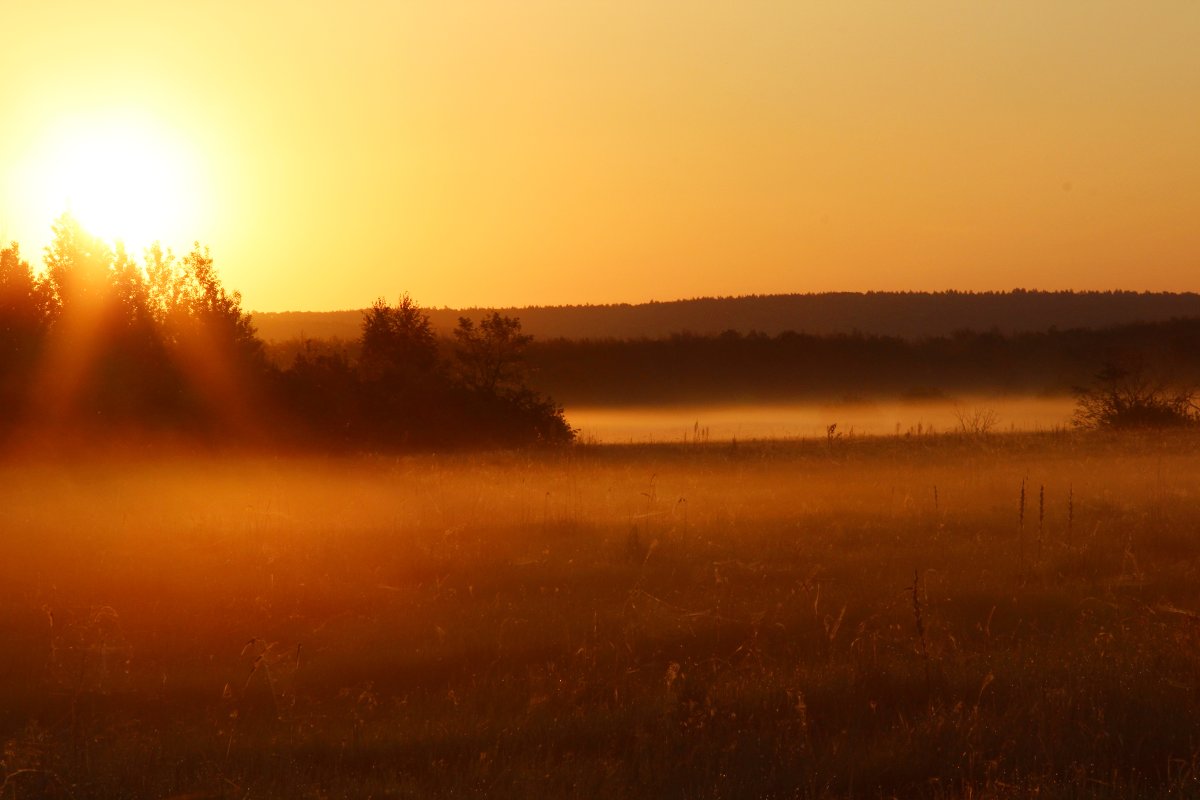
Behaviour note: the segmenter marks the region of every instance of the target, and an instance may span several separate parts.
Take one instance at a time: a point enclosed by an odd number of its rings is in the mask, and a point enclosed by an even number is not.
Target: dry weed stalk
[[[1067,536],[1067,545],[1070,546],[1073,532],[1074,509],[1073,484],[1069,485],[1068,496],[1068,513]]]
[[[914,571],[914,581],[911,587],[911,591],[915,622],[920,648],[920,652],[924,665],[927,693],[931,688],[931,680],[929,654],[920,596],[920,569]]]
[[[1044,485],[1039,485],[1038,530],[1037,553],[1037,560],[1040,562],[1042,555],[1043,538],[1044,528],[1044,518],[1045,496]]]
[[[1024,530],[1026,495],[1026,480],[1024,477],[1021,482],[1019,501],[1018,528],[1018,566],[1023,578],[1024,568]]]

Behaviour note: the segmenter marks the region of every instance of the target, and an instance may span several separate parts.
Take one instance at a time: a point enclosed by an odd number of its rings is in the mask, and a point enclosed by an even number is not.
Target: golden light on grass
[[[413,796],[701,798],[790,796],[861,797],[864,784],[889,797],[1012,797],[1096,797],[1192,797],[1200,659],[1196,481],[1200,443],[1194,434],[1093,437],[1056,433],[994,437],[856,438],[682,448],[676,444],[562,452],[310,457],[105,454],[59,463],[42,458],[0,463],[0,507],[13,522],[0,565],[4,769],[17,774],[2,797],[57,797],[36,783],[50,771],[66,785],[153,787],[155,797],[228,797],[311,797],[319,780],[330,796],[367,797],[376,786],[411,785]],[[1020,551],[1016,507],[1022,478],[1045,498],[1043,551]]]
[[[42,140],[41,150],[30,159],[26,182],[39,196],[44,219],[51,219],[68,209],[89,232],[110,242],[122,241],[135,256],[153,241],[162,239],[177,245],[188,243],[203,203],[198,203],[200,172],[195,158],[180,137],[150,118],[122,116],[64,120]]]

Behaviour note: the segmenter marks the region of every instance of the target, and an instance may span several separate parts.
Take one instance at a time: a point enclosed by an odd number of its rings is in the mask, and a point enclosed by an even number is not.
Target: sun
[[[121,241],[135,254],[154,241],[170,243],[189,239],[189,223],[194,224],[198,174],[193,159],[182,144],[161,127],[148,122],[123,120],[77,121],[47,137],[40,167],[34,170],[34,179],[42,184],[43,201],[50,219],[67,210],[90,232],[112,242]]]

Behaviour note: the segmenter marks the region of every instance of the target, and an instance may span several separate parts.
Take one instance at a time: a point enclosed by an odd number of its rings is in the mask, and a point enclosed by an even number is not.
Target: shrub
[[[1196,389],[1169,376],[1154,374],[1143,366],[1125,367],[1109,364],[1098,374],[1090,387],[1076,389],[1077,405],[1073,420],[1076,427],[1100,429],[1161,428],[1195,425],[1199,421]]]

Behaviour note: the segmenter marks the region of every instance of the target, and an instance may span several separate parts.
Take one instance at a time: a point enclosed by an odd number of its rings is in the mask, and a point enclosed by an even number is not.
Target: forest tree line
[[[862,334],[917,339],[951,335],[957,330],[997,331],[1006,335],[1050,329],[1100,328],[1136,322],[1155,322],[1184,317],[1200,317],[1200,295],[1193,293],[1106,291],[1038,291],[1021,289],[1004,292],[890,292],[793,294],[703,298],[636,304],[550,306],[497,309],[502,314],[520,317],[526,331],[539,339],[623,339],[664,338],[684,332],[699,336],[714,336],[731,329],[745,335],[754,330],[772,337],[789,331],[811,335]],[[265,342],[279,342],[307,336],[316,339],[355,339],[362,312],[356,311],[254,313],[254,322]],[[427,309],[436,333],[450,337],[459,317],[491,313],[491,309]]]
[[[571,406],[597,406],[720,403],[746,403],[893,398],[925,399],[976,394],[1019,395],[1067,395],[1091,386],[1104,370],[1121,369],[1135,373],[1168,376],[1174,385],[1200,385],[1200,318],[1092,329],[1055,330],[1009,335],[993,331],[968,331],[917,340],[859,334],[822,336],[785,332],[774,336],[753,332],[744,335],[731,330],[715,336],[680,334],[659,338],[588,340],[551,339],[531,342],[524,354],[531,386]],[[300,351],[339,353],[349,361],[357,357],[355,341],[306,339],[267,344],[268,356],[282,364],[291,363]],[[453,344],[443,337],[442,348]]]
[[[176,433],[234,444],[275,442],[302,445],[365,447],[445,446],[566,442],[574,436],[558,405],[525,385],[522,356],[530,341],[517,320],[497,313],[459,321],[450,350],[440,344],[427,315],[406,296],[393,306],[382,299],[362,315],[352,361],[337,353],[300,352],[285,366],[269,359],[238,294],[222,287],[210,251],[197,245],[181,258],[157,245],[147,248],[141,264],[119,244],[114,247],[88,233],[72,216],[63,214],[54,224],[42,271],[34,270],[15,243],[0,251],[0,430],[8,438],[34,434],[69,441],[155,431]]]
[[[54,224],[42,271],[35,271],[14,243],[0,253],[0,434],[35,431],[80,434],[142,430],[178,431],[225,441],[283,441],[303,445],[372,447],[512,444],[571,441],[572,432],[555,400],[574,405],[765,402],[888,397],[924,398],[968,394],[1063,394],[1105,376],[1115,399],[1132,386],[1158,386],[1170,417],[1196,419],[1193,386],[1200,385],[1200,318],[1017,334],[968,330],[916,339],[860,333],[831,335],[726,331],[715,335],[679,333],[657,338],[532,340],[518,319],[495,311],[459,319],[451,332],[439,331],[428,313],[405,295],[394,306],[382,300],[360,313],[355,337],[263,343],[237,294],[222,287],[208,251],[197,246],[181,257],[153,245],[139,262],[120,246],[110,247],[65,215]]]

